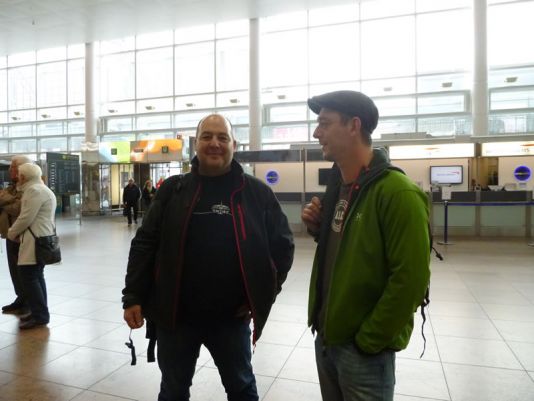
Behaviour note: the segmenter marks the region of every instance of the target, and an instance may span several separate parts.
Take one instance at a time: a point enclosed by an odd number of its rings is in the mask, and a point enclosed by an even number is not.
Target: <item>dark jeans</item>
[[[362,353],[352,344],[324,347],[321,338],[318,334],[315,343],[315,349],[317,366],[322,397],[326,401],[393,401],[393,397],[395,381],[395,352],[391,350],[385,350],[377,354],[370,355]]]
[[[44,277],[44,265],[24,265],[18,267],[32,316],[38,323],[48,323],[50,319],[49,311],[47,305],[47,294],[46,285]]]
[[[128,223],[131,224],[132,222],[132,208],[133,210],[133,217],[134,221],[137,221],[138,215],[138,202],[134,202],[136,203],[128,203],[127,202],[126,207]]]
[[[249,321],[237,320],[232,320],[219,323],[193,324],[180,324],[175,332],[157,328],[157,352],[158,364],[162,373],[161,386],[158,401],[186,401],[190,399],[190,388],[201,346],[203,343],[211,354],[217,367],[229,401],[258,401],[256,383],[251,364],[251,347]]]
[[[20,306],[27,306],[26,298],[24,294],[24,289],[21,276],[20,276],[18,264],[18,256],[20,245],[20,243],[16,242],[6,239],[6,250],[9,269],[10,274],[13,285],[14,291],[16,295],[16,299],[13,303]]]

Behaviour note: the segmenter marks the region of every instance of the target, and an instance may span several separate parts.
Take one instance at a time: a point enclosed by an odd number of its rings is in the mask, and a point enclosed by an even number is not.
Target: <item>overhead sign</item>
[[[475,153],[475,147],[473,143],[464,143],[460,144],[446,144],[424,145],[414,145],[392,146],[389,147],[389,155],[391,160],[410,159],[421,159],[444,158],[455,158],[474,157]]]
[[[524,142],[495,142],[483,143],[481,152],[482,156],[511,156],[530,155],[534,155],[534,141],[526,141]]]
[[[75,155],[46,152],[47,174],[48,187],[57,195],[65,195],[80,194],[80,164],[78,155]]]

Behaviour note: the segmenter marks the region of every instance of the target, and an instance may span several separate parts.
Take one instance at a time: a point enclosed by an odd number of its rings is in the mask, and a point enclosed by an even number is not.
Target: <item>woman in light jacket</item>
[[[29,231],[30,227],[36,237],[54,234],[54,217],[56,206],[56,198],[54,194],[41,180],[42,172],[40,167],[34,164],[26,163],[19,166],[18,173],[17,189],[23,192],[20,215],[8,231],[8,239],[20,241],[18,261],[23,287],[29,303],[31,314],[21,318],[19,329],[28,329],[48,324],[50,317],[47,304],[47,294],[44,276],[44,265],[37,263],[35,255],[35,239]]]

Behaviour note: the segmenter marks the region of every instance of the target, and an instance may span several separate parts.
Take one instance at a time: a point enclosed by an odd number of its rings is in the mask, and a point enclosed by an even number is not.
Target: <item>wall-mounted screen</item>
[[[459,165],[452,165],[450,166],[430,166],[430,182],[440,184],[463,184],[463,166]]]

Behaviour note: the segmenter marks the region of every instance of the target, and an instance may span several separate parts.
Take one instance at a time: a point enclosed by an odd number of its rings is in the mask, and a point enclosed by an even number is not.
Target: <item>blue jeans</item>
[[[158,401],[186,401],[190,399],[190,388],[201,345],[204,344],[211,354],[217,367],[229,401],[258,401],[256,383],[251,364],[251,350],[249,321],[234,319],[217,323],[191,324],[181,323],[174,332],[157,327],[157,354],[158,364],[162,374],[162,379]]]
[[[50,317],[47,302],[47,291],[44,276],[44,265],[35,264],[37,265],[22,265],[18,266],[19,271],[24,290],[24,294],[28,302],[33,319],[39,323],[49,323]]]
[[[395,381],[395,351],[386,350],[374,355],[361,353],[353,344],[323,347],[322,338],[318,334],[315,341],[316,360],[322,397],[324,401],[393,401],[393,397]]]

